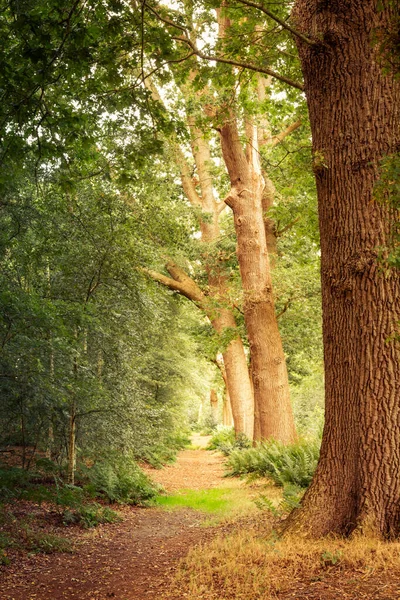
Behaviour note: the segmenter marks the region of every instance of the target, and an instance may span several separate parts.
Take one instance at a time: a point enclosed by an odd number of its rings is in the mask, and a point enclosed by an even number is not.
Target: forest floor
[[[74,528],[61,532],[65,536],[72,538],[73,553],[33,554],[16,556],[11,565],[0,569],[0,600],[106,600],[113,598],[120,600],[133,600],[158,599],[169,592],[171,578],[179,561],[194,545],[212,538],[225,526],[205,525],[208,517],[205,513],[183,507],[176,510],[167,510],[157,507],[145,508],[126,507],[119,509],[123,520],[119,523],[100,525],[93,529],[85,530]],[[195,450],[184,450],[179,454],[177,462],[161,470],[145,469],[152,478],[163,486],[167,493],[173,493],[180,489],[203,490],[225,487],[237,487],[241,484],[223,479],[223,460],[221,454],[208,452],[203,449],[210,438],[196,436],[193,440]]]
[[[202,450],[207,440],[195,438],[192,449],[181,451],[176,463],[161,470],[146,470],[175,499],[188,494],[196,494],[201,506],[203,492],[207,501],[215,495],[217,510],[209,513],[182,506],[141,508],[127,506],[121,510],[123,520],[118,523],[102,525],[90,530],[75,528],[68,530],[73,546],[72,553],[32,554],[17,556],[10,566],[0,568],[0,600],[151,600],[194,600],[269,599],[290,600],[400,600],[400,580],[398,571],[364,569],[355,562],[342,568],[329,548],[298,557],[304,550],[293,548],[288,556],[277,547],[274,551],[270,576],[264,562],[272,544],[259,534],[269,516],[261,517],[256,508],[248,508],[261,489],[247,486],[242,481],[223,478],[223,458],[219,453]],[[243,506],[241,512],[224,512],[224,505],[232,504],[233,499]],[[218,556],[227,556],[226,577],[218,569]],[[315,568],[315,556],[326,557],[325,564],[318,560]],[[242,555],[247,543],[249,549],[244,563]],[[179,566],[184,557],[186,561],[186,571]],[[184,572],[176,583],[176,574]],[[312,560],[313,568],[306,567]],[[271,588],[269,578],[275,582]],[[196,576],[191,575],[192,566]]]

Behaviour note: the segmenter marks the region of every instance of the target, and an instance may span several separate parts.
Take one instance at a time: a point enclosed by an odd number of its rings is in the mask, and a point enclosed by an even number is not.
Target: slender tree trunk
[[[76,458],[76,421],[77,415],[76,390],[78,375],[78,360],[76,355],[73,362],[73,379],[75,387],[72,392],[72,399],[70,404],[69,415],[68,444],[67,480],[69,484],[74,485],[75,480]],[[84,350],[86,345],[86,331],[84,334]],[[76,341],[78,339],[78,332],[76,329],[75,334]]]
[[[52,452],[54,444],[54,438],[53,415],[53,407],[51,407],[50,412],[48,426],[48,430],[47,445],[45,454],[47,459],[51,460],[52,456]],[[50,332],[49,344],[50,348],[49,367],[50,381],[52,385],[54,382],[54,374],[55,370],[54,357],[54,351],[52,338],[52,334]]]
[[[226,375],[227,387],[230,399],[235,429],[236,433],[243,433],[251,440],[253,439],[254,429],[254,404],[253,395],[247,362],[242,341],[239,337],[235,337],[228,345],[223,353],[223,357]],[[217,331],[221,331],[226,328],[236,328],[236,323],[232,312],[229,310],[222,309],[217,319],[215,319],[213,324]]]
[[[271,438],[287,443],[293,442],[295,435],[295,428],[290,399],[286,363],[275,312],[269,261],[263,217],[262,200],[264,184],[258,162],[256,140],[252,139],[249,145],[252,149],[246,156],[242,148],[235,118],[231,117],[220,129],[222,151],[231,181],[231,190],[225,201],[233,210],[237,241],[237,251],[244,297],[244,316],[250,347],[254,389],[255,412],[258,419],[256,434],[261,439]]]
[[[238,334],[236,322],[232,311],[228,308],[221,307],[221,299],[220,294],[222,287],[222,280],[210,293],[210,297],[206,297],[195,281],[190,278],[183,270],[173,263],[168,263],[166,267],[171,277],[166,276],[150,270],[146,271],[152,278],[173,290],[177,291],[198,305],[208,317],[215,330],[220,334],[230,331],[233,339],[228,343],[222,355],[224,362],[229,392],[231,397],[232,409],[236,433],[245,433],[251,440],[253,435],[254,408],[253,395],[246,357],[242,341]],[[223,290],[222,299],[226,298]]]
[[[217,358],[215,362],[219,369],[224,382],[224,389],[223,412],[223,425],[230,427],[234,426],[235,422],[233,415],[232,406],[229,390],[228,381],[225,368],[225,364],[221,355],[221,359]],[[255,406],[251,403],[251,410]],[[240,373],[237,378],[240,382]],[[226,362],[230,362],[226,358]],[[249,377],[250,383],[251,381],[251,377]],[[247,381],[247,377],[243,380]],[[254,422],[253,418],[250,422]],[[240,355],[242,354],[240,351]]]
[[[296,0],[293,15],[296,27],[319,42],[317,47],[298,42],[303,71],[313,137],[314,169],[317,183],[321,241],[321,259],[326,395],[326,418],[320,459],[316,474],[300,509],[291,516],[288,527],[303,529],[316,537],[332,532],[346,534],[358,527],[388,537],[399,534],[400,519],[400,401],[399,343],[393,339],[400,316],[400,289],[399,272],[386,272],[378,258],[379,249],[385,246],[389,234],[391,214],[389,208],[374,201],[372,196],[380,159],[400,147],[400,81],[383,74],[372,38],[381,28],[387,32],[391,15],[386,2],[379,12],[375,0],[337,0],[329,4],[314,0]]]
[[[74,400],[70,407],[69,431],[68,456],[67,478],[68,484],[74,485],[75,481],[76,459],[76,404]]]
[[[223,263],[216,263],[215,258],[210,260],[205,252],[204,259],[204,265],[206,269],[211,303],[208,311],[210,319],[215,330],[220,334],[228,330],[234,333],[232,340],[222,352],[236,433],[243,433],[252,440],[254,429],[254,398],[243,344],[237,329],[236,321],[229,300],[228,277]],[[210,244],[217,242],[220,236],[219,221],[220,207],[215,198],[213,187],[213,177],[211,171],[212,160],[209,144],[201,130],[196,126],[193,117],[188,117],[192,140],[192,151],[196,164],[201,192],[201,205],[203,210],[210,218],[201,220],[200,224],[203,242]]]
[[[26,461],[26,431],[25,418],[22,401],[20,402],[21,410],[20,416],[21,420],[21,424],[22,444],[22,468],[25,469]]]
[[[218,424],[219,419],[218,410],[218,397],[217,393],[215,389],[211,389],[210,392],[210,399],[211,413],[213,421],[214,424]]]
[[[227,387],[226,386],[224,391],[223,410],[223,425],[227,427],[232,427],[234,423],[230,399],[229,392]]]

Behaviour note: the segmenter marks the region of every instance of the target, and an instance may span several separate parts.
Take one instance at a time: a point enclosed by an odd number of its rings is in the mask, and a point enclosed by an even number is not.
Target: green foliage
[[[144,474],[133,460],[126,457],[115,457],[111,460],[97,463],[90,468],[86,470],[85,475],[89,481],[86,490],[95,496],[103,497],[112,502],[141,505],[145,505],[155,498],[160,489]]]
[[[342,562],[343,558],[343,552],[340,550],[331,551],[325,550],[321,555],[321,563],[323,567],[335,566],[341,562]]]
[[[24,490],[29,486],[32,479],[32,474],[20,468],[6,468],[2,466],[0,468],[0,502],[7,502],[15,498],[20,497]]]
[[[166,436],[165,440],[155,441],[151,443],[148,448],[143,449],[140,453],[137,458],[155,468],[160,468],[166,464],[174,462],[178,451],[182,450],[190,444],[190,439],[188,431],[178,431]]]
[[[54,534],[35,531],[27,522],[21,525],[21,536],[23,540],[23,545],[29,552],[51,554],[57,552],[72,552],[72,543],[68,539]]]
[[[90,502],[92,503],[83,504],[74,511],[69,510],[65,510],[63,514],[63,523],[67,525],[79,523],[85,528],[91,528],[104,523],[114,523],[120,521],[121,517],[114,511],[108,507],[104,507],[96,503]]]
[[[251,448],[251,441],[242,433],[235,435],[234,429],[230,427],[218,426],[216,431],[213,435],[207,447],[207,450],[218,450],[228,457],[233,451]]]
[[[259,477],[269,477],[277,486],[284,487],[287,483],[303,488],[308,487],[316,467],[319,455],[319,440],[313,441],[301,441],[287,447],[274,441],[262,443],[253,448],[232,452],[227,461],[227,476],[248,475]]]
[[[276,505],[267,495],[261,494],[258,497],[255,501],[256,506],[261,510],[270,512],[274,517],[283,518],[287,516],[291,511],[299,506],[302,497],[304,493],[304,489],[296,485],[290,484],[285,484],[283,487],[283,499]]]
[[[312,439],[321,438],[324,422],[324,389],[323,366],[308,364],[311,373],[305,376],[297,383],[291,385],[291,398],[296,425],[297,431],[300,436]]]

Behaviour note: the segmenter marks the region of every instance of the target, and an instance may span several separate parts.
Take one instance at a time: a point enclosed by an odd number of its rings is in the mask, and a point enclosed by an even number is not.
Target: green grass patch
[[[230,494],[231,490],[227,489],[220,489],[215,488],[207,490],[182,490],[175,495],[165,496],[159,496],[157,499],[157,504],[167,509],[184,508],[189,508],[207,513],[218,513],[227,512],[231,503]]]
[[[255,500],[259,497],[260,487],[241,486],[237,485],[234,487],[216,488],[205,490],[181,490],[177,493],[173,495],[163,496],[158,496],[156,504],[168,510],[172,510],[182,508],[189,508],[203,513],[211,517],[203,523],[205,526],[217,524],[221,522],[230,522],[257,513],[259,510],[256,505]],[[278,494],[281,499],[281,491],[277,492],[277,488],[268,487],[268,492],[264,485],[262,488],[265,493],[271,493],[271,498],[275,498]]]

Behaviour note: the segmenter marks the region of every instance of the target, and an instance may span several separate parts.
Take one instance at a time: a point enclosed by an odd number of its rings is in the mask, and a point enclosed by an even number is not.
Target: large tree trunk
[[[255,430],[258,439],[275,439],[287,444],[295,439],[295,428],[290,399],[286,363],[276,318],[269,261],[263,217],[262,198],[264,183],[259,166],[256,139],[250,140],[247,156],[243,151],[235,118],[233,114],[220,129],[222,152],[231,182],[231,190],[225,201],[233,210],[235,227],[237,238],[237,251],[244,297],[244,316],[250,347],[254,392],[255,413],[258,421]]]
[[[219,335],[228,334],[231,340],[226,346],[223,352],[226,378],[231,401],[235,432],[244,434],[253,440],[254,414],[254,399],[245,351],[236,323],[229,291],[229,271],[226,267],[222,255],[216,260],[208,245],[215,245],[220,237],[219,219],[224,203],[216,201],[214,189],[214,177],[212,171],[213,160],[208,139],[197,125],[194,117],[189,115],[187,119],[191,137],[191,150],[196,167],[197,183],[193,178],[191,169],[182,150],[176,141],[171,144],[181,176],[182,186],[188,200],[193,206],[201,209],[200,223],[201,239],[204,244],[202,255],[202,264],[207,275],[207,296],[199,286],[178,267],[170,262],[166,267],[172,278],[171,279],[153,271],[147,271],[154,279],[187,297],[203,310]],[[157,90],[151,85],[153,96],[162,102]],[[191,77],[196,76],[193,71]]]
[[[380,27],[388,27],[389,9],[378,12],[376,0],[338,0],[328,3],[317,0],[296,0],[292,21],[298,29],[317,41],[316,46],[298,42],[303,71],[313,137],[314,168],[318,192],[321,244],[321,259],[326,395],[326,420],[319,463],[316,474],[300,509],[291,516],[288,527],[300,528],[315,536],[334,532],[346,534],[358,527],[388,537],[398,534],[400,521],[400,392],[399,347],[394,335],[400,316],[400,285],[398,272],[386,272],[378,258],[379,248],[384,247],[389,233],[391,216],[388,207],[374,202],[372,194],[380,159],[399,148],[400,100],[400,82],[383,73],[372,39]]]
[[[209,258],[206,251],[203,255],[204,266],[207,273],[210,302],[207,302],[207,312],[214,328],[220,335],[229,330],[234,338],[222,352],[236,433],[243,433],[252,440],[254,429],[254,398],[244,347],[238,331],[234,314],[229,301],[229,278],[223,261],[217,261]],[[220,237],[219,221],[220,207],[215,198],[213,187],[213,178],[211,170],[212,159],[209,144],[201,130],[196,126],[193,117],[188,118],[192,139],[192,152],[195,160],[201,193],[201,202],[202,210],[208,215],[208,219],[201,219],[200,223],[202,239],[206,244],[215,244]]]

